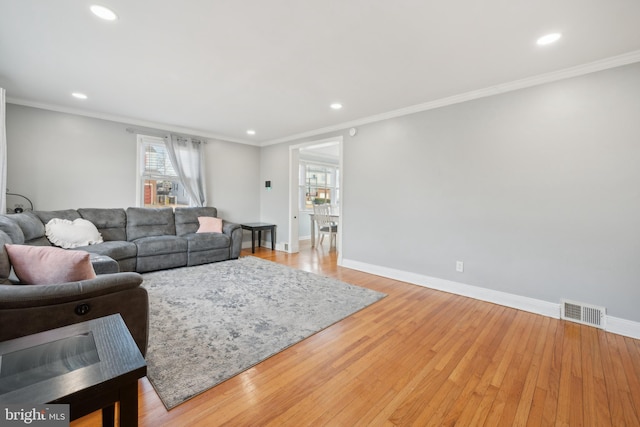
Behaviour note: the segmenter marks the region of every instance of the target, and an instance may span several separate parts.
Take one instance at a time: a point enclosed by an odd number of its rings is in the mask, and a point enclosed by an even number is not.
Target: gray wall
[[[11,104],[7,104],[6,124],[7,128],[8,188],[13,192],[23,194],[30,198],[38,210],[49,210],[86,207],[127,207],[136,205],[136,136],[126,132],[127,124]],[[211,141],[205,145],[205,162],[207,181],[208,204],[219,208],[221,217],[239,222],[256,219],[259,214],[259,198],[257,184],[260,152],[258,147],[220,141]]]
[[[344,136],[343,255],[346,259],[558,303],[562,297],[607,307],[609,315],[640,322],[640,213],[640,63],[359,127],[356,137]],[[263,148],[262,168],[272,179],[286,180],[288,144]],[[285,184],[270,200],[262,196],[262,218],[286,223],[287,202]],[[455,272],[456,260],[464,260],[465,272]]]
[[[258,183],[259,177],[260,151],[258,147],[223,141],[212,141],[207,144],[205,149],[206,159],[207,189],[208,204],[218,208],[218,216],[238,223],[251,222],[259,220],[260,205],[259,196],[259,187]]]
[[[277,224],[277,243],[288,242],[289,238],[288,226],[289,208],[289,144],[278,144],[262,148],[260,158],[260,221]],[[270,180],[272,186],[271,190],[266,190],[264,184],[266,180]]]
[[[136,136],[125,132],[126,125],[118,123],[16,105],[8,104],[6,117],[8,174],[7,186],[11,191],[26,195],[33,201],[36,209],[47,210],[86,207],[124,207],[135,205],[136,159]]]

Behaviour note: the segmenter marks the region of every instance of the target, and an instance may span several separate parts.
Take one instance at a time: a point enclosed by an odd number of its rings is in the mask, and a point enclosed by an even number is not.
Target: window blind
[[[169,157],[166,147],[162,144],[153,143],[149,142],[145,142],[144,151],[144,169],[143,174],[146,176],[173,177],[177,176]]]

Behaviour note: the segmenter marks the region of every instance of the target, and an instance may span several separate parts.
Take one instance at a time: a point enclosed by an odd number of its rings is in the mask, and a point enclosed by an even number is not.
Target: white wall
[[[8,104],[6,122],[7,128],[8,188],[13,192],[24,194],[33,201],[36,210],[50,210],[87,207],[127,207],[136,205],[136,135],[126,132],[127,124],[28,107]],[[260,154],[257,147],[221,141],[210,141],[205,146],[205,161],[208,205],[218,207],[221,217],[237,222],[256,219],[259,215],[258,171]]]
[[[640,299],[640,132],[640,63],[362,126],[355,137],[344,136],[343,259],[557,303],[563,298],[605,306],[610,316],[640,322],[637,303]],[[263,148],[261,159],[263,178],[286,180],[287,143]],[[286,184],[269,198],[262,197],[261,214],[284,228],[287,219]],[[464,273],[454,271],[457,260],[464,260]]]

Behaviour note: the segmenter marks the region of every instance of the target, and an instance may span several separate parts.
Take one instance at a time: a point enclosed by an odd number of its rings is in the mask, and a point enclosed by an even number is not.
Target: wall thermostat
[[[350,128],[349,131],[349,135],[353,137],[354,136],[357,134],[357,129],[355,128]]]

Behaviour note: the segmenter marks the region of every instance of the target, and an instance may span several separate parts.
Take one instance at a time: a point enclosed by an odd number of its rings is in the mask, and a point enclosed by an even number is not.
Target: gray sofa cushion
[[[119,264],[115,260],[110,257],[93,253],[90,254],[90,259],[96,275],[105,274],[111,274],[120,272]]]
[[[193,233],[182,237],[188,242],[187,266],[191,266],[225,260],[229,259],[230,255],[230,236],[220,233]]]
[[[137,268],[137,259],[135,256],[134,258],[130,258],[117,260],[120,272],[135,272]]]
[[[166,235],[162,236],[143,237],[134,241],[138,248],[138,255],[136,265],[136,271],[141,273],[143,272],[152,271],[185,266],[187,265],[187,241],[181,237]]]
[[[153,236],[140,238],[133,242],[137,245],[137,253],[138,257],[153,256],[157,255],[170,254],[182,252],[186,254],[188,248],[187,241],[181,237],[166,235],[161,236]]]
[[[82,208],[77,210],[81,217],[93,223],[102,235],[104,241],[127,241],[126,230],[127,217],[124,209],[115,208],[111,209],[107,208],[103,209],[99,208]]]
[[[33,213],[41,220],[42,224],[46,225],[51,219],[58,218],[72,221],[76,219],[81,218],[80,214],[74,209],[66,209],[68,210],[46,211],[34,211]]]
[[[119,271],[123,272],[128,271],[136,271],[136,263],[137,247],[134,242],[122,241],[105,241],[105,242],[93,245],[86,246],[75,248],[79,250],[84,250],[90,253],[107,256],[117,261],[119,267]]]
[[[217,217],[217,209],[214,207],[179,207],[175,209],[175,219],[176,235],[181,236],[197,232],[199,226],[198,216],[202,216]]]
[[[189,252],[188,256],[187,265],[192,266],[227,260],[229,259],[229,248],[225,248],[223,249],[215,249],[203,251],[193,252]]]
[[[107,256],[116,260],[119,260],[136,257],[137,253],[137,247],[134,242],[120,241],[110,241],[97,244],[74,248],[78,250],[83,250],[88,252]]]
[[[214,249],[228,249],[230,245],[230,237],[221,233],[194,233],[182,237],[188,242],[188,249],[189,253]]]
[[[51,244],[45,236],[45,228],[43,223],[36,215],[31,212],[24,212],[26,213],[12,214],[8,214],[7,217],[17,223],[21,230],[24,236],[23,244],[42,246],[50,246]]]
[[[137,239],[156,236],[176,236],[175,229],[173,208],[128,208],[126,212],[127,216],[126,232],[128,241],[133,241]]]
[[[145,256],[137,258],[136,271],[142,273],[172,268],[183,267],[187,265],[187,253],[184,252],[154,256]]]
[[[25,237],[20,227],[17,222],[5,215],[0,215],[0,231],[1,231],[7,234],[11,241],[9,243],[19,244],[23,244],[25,240]]]

